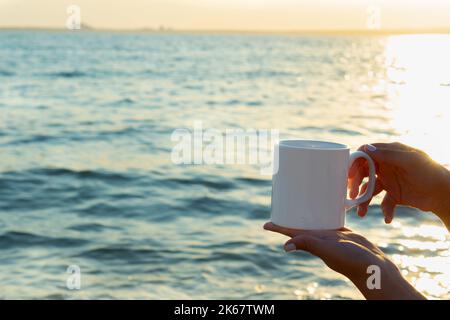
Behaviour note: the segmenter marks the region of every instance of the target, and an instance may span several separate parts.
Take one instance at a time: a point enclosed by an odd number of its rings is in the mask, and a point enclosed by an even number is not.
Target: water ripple
[[[87,73],[75,70],[71,71],[61,71],[44,74],[50,77],[61,78],[69,78],[67,79],[73,78],[88,77],[88,75]]]
[[[25,247],[25,248],[38,246],[47,247],[65,247],[69,248],[82,246],[88,243],[88,241],[84,239],[64,237],[62,238],[55,238],[23,232],[14,231],[10,231],[0,235],[0,249],[7,249],[21,247]]]
[[[160,180],[159,183],[165,183],[184,186],[188,187],[195,186],[203,186],[207,188],[210,188],[218,190],[228,190],[233,189],[237,186],[234,183],[221,179],[222,181],[216,179],[216,181],[210,180],[203,178],[170,178],[168,179]]]

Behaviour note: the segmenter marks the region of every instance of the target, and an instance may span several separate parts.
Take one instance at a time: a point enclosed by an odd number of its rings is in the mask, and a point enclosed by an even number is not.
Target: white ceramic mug
[[[275,147],[275,164],[277,161],[278,171],[273,175],[272,186],[272,200],[271,221],[277,225],[294,229],[315,230],[330,230],[342,228],[345,224],[345,210],[367,201],[372,196],[375,184],[375,166],[372,160],[366,153],[359,151],[350,154],[350,148],[342,144],[322,141],[302,140],[282,140]],[[369,181],[367,190],[361,195],[355,199],[347,199],[347,180],[348,170],[354,160],[361,157],[367,159],[369,166]]]

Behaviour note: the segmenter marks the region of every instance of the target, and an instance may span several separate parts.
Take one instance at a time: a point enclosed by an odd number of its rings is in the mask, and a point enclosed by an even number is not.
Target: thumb
[[[286,252],[291,252],[297,250],[302,250],[307,251],[315,255],[317,255],[317,253],[320,247],[320,243],[322,240],[318,238],[311,235],[299,235],[294,237],[285,243],[284,248]]]

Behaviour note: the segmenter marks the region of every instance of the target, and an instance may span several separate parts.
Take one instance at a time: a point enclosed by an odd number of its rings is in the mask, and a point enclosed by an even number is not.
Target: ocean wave
[[[90,76],[87,73],[79,71],[74,70],[72,71],[63,71],[53,72],[45,74],[46,75],[51,77],[60,78],[77,78]]]
[[[238,74],[237,77],[242,76],[248,79],[265,78],[294,78],[298,76],[299,75],[293,72],[280,70],[272,69],[274,70],[265,70],[261,69],[259,70],[252,70],[243,72]]]
[[[251,209],[247,211],[247,214],[248,218],[257,219],[269,219],[270,215],[270,206],[266,206],[258,205],[259,206],[252,205],[252,207]]]
[[[121,228],[117,227],[114,227],[105,225],[98,223],[86,223],[84,224],[79,224],[73,225],[67,228],[67,229],[81,232],[101,232],[110,229],[114,230],[118,230]]]
[[[36,168],[27,171],[30,173],[36,175],[40,175],[50,177],[68,177],[77,179],[82,180],[96,180],[110,183],[111,182],[116,182],[121,183],[130,181],[134,181],[136,179],[140,177],[136,175],[128,173],[124,174],[114,172],[99,170],[76,170],[64,168]]]
[[[206,249],[207,255],[205,256],[193,257],[196,262],[207,263],[222,261],[234,262],[235,267],[241,268],[242,273],[250,274],[257,273],[257,274],[264,273],[269,273],[275,270],[283,270],[283,265],[287,264],[292,257],[281,256],[282,252],[281,249],[271,251],[267,246],[262,245],[256,248],[252,245],[247,247],[242,247],[236,251],[230,248],[218,249],[210,250]],[[300,255],[302,260],[313,260],[317,258],[305,252],[296,252]],[[308,275],[307,271],[302,270],[302,276]],[[262,256],[261,252],[265,252]]]
[[[135,104],[137,102],[134,99],[130,98],[126,97],[128,98],[123,98],[113,102],[112,105],[117,106],[123,106],[123,105],[127,106]]]
[[[309,126],[306,126],[298,128],[302,131],[317,132],[323,132],[324,130],[324,128],[323,127]],[[294,129],[296,128],[291,128]]]
[[[147,264],[158,261],[163,261],[166,257],[174,252],[170,250],[165,250],[145,248],[134,249],[129,247],[115,245],[113,246],[101,247],[84,251],[76,256],[91,259],[105,261],[112,261],[125,262],[135,264]]]
[[[39,235],[34,234],[25,232],[10,231],[0,235],[0,249],[8,249],[18,247],[33,247],[37,246],[50,247],[76,247],[85,245],[89,242],[84,239],[64,237],[51,237]]]
[[[7,70],[0,70],[0,77],[7,77],[15,75],[15,73]]]
[[[354,130],[347,129],[341,128],[333,128],[329,130],[332,133],[337,134],[348,135],[353,136],[362,135],[362,133],[358,131]]]
[[[101,201],[102,202],[97,202],[93,204],[89,204],[80,208],[73,209],[78,213],[83,215],[100,216],[110,217],[119,216],[127,216],[129,217],[134,215],[133,212],[124,208],[107,202]]]
[[[140,137],[151,129],[151,126],[147,126],[131,127],[133,126],[112,130],[100,130],[94,133],[87,131],[72,131],[64,130],[58,135],[43,135],[39,134],[23,138],[12,138],[3,143],[3,145],[13,146],[35,144],[65,144],[69,142],[77,142],[110,141],[115,138],[123,136],[124,137],[134,136],[148,146],[153,146],[152,139],[144,139]],[[160,147],[159,150],[166,150]]]
[[[207,179],[197,178],[170,178],[166,179],[162,179],[157,182],[165,185],[168,184],[172,184],[184,186],[202,186],[208,188],[219,190],[230,190],[235,188],[237,186],[233,183],[225,180],[221,181],[215,181]]]
[[[24,138],[14,139],[6,143],[6,145],[18,145],[23,144],[42,143],[49,143],[51,142],[59,139],[59,137],[52,136],[48,135],[36,134],[38,135],[32,135],[34,136],[28,138]]]
[[[242,199],[221,199],[208,196],[202,196],[179,200],[183,202],[180,208],[192,215],[200,214],[222,215],[227,215],[245,217],[248,219],[266,219],[270,217],[270,208],[265,206],[251,203]]]
[[[70,196],[70,192],[76,192],[75,197],[79,197],[86,200],[99,195],[101,185],[97,185],[86,183],[80,184],[80,182],[102,182],[107,187],[117,185],[122,187],[126,185],[141,183],[142,176],[138,173],[105,171],[99,170],[78,170],[63,168],[56,168],[47,167],[43,168],[32,168],[19,171],[6,171],[0,174],[0,193],[8,193],[13,191],[16,198],[25,195],[29,195],[30,199],[39,200],[41,196],[51,194],[55,196],[52,200],[56,200],[62,196],[67,200],[66,196]],[[37,196],[38,191],[43,194]],[[91,194],[90,196],[86,192]]]
[[[235,180],[240,183],[244,183],[248,185],[255,186],[266,187],[271,185],[272,181],[267,179],[267,180],[251,178],[241,177],[239,177],[235,179]]]
[[[240,202],[233,201],[229,200],[215,198],[207,196],[200,196],[202,197],[190,198],[184,199],[183,206],[187,212],[195,213],[218,214],[230,214],[233,212],[243,211],[239,209]]]

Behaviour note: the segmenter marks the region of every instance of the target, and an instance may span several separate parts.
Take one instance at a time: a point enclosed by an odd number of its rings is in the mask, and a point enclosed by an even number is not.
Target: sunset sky
[[[381,29],[419,29],[450,28],[450,0],[298,0],[128,0],[124,1],[98,0],[41,0],[37,1],[23,0],[0,0],[0,27],[47,27],[64,28],[67,16],[66,7],[71,4],[76,4],[81,8],[82,22],[96,28],[126,29],[147,28],[156,28],[162,25],[176,29],[225,30],[329,30],[350,29],[363,30],[367,28],[367,17],[372,7],[377,7],[381,13]]]

